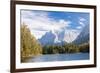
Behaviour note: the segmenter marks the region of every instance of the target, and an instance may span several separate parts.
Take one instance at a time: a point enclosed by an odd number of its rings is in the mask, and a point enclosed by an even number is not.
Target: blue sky
[[[53,19],[55,19],[55,20],[60,20],[60,19],[68,20],[71,21],[70,28],[74,29],[81,25],[80,24],[79,21],[82,22],[85,25],[85,24],[89,24],[89,13],[82,13],[82,12],[80,13],[80,12],[49,12],[49,16],[52,17]],[[81,21],[80,21],[81,20]]]
[[[58,12],[54,11],[45,11],[29,10],[21,10],[21,24],[25,23],[30,29],[32,34],[38,39],[42,37],[46,32],[51,31],[59,31],[59,32],[63,30],[70,30],[68,31],[74,30],[74,31],[79,33],[83,29],[85,25],[89,25],[89,22],[90,18],[89,13],[77,12],[60,12],[56,11]]]

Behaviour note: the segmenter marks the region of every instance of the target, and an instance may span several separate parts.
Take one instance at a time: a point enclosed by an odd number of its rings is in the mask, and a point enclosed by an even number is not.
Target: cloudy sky
[[[79,32],[80,32],[85,25],[89,25],[89,13],[75,12],[63,12],[49,11],[29,10],[21,10],[21,24],[26,23],[24,24],[28,25],[29,29],[30,29],[32,34],[38,39],[42,37],[46,32],[51,31],[56,31],[69,30],[69,31],[73,30]]]

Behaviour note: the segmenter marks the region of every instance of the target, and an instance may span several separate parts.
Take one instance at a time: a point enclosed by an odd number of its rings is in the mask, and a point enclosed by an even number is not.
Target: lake
[[[50,54],[38,56],[25,58],[24,61],[25,62],[48,62],[51,61],[49,62],[54,61],[65,61],[78,60],[88,60],[89,58],[89,53],[76,53],[78,54],[74,53],[76,54]]]

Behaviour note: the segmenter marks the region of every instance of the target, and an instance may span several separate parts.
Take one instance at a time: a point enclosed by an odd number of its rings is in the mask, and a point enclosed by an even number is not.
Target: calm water
[[[38,56],[27,58],[26,57],[25,62],[43,62],[56,61],[65,61],[78,60],[88,60],[89,58],[89,53],[79,53],[75,54],[54,54],[44,55]]]

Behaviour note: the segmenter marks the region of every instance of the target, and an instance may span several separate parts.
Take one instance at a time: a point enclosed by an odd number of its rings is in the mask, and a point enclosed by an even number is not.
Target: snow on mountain
[[[78,44],[85,43],[89,41],[89,25],[86,25],[82,30],[80,34],[78,36],[74,42],[74,43]]]
[[[77,37],[79,34],[80,33],[74,30],[66,30],[64,35],[64,39],[63,40],[68,43],[70,43],[74,41]]]
[[[55,43],[61,43],[63,40],[65,32],[63,31],[52,31],[55,36],[56,36],[54,42]]]
[[[41,36],[43,37],[39,39],[40,43],[43,45],[50,44],[48,45],[60,43],[62,44],[62,42],[70,43],[74,41],[79,34],[80,33],[74,30],[63,30],[61,31],[51,31],[47,32],[44,36]]]
[[[57,37],[51,32],[53,31],[48,31],[50,32],[46,32],[45,35],[42,36],[39,40],[42,45],[46,45],[47,43],[49,45],[54,44],[54,39]]]

